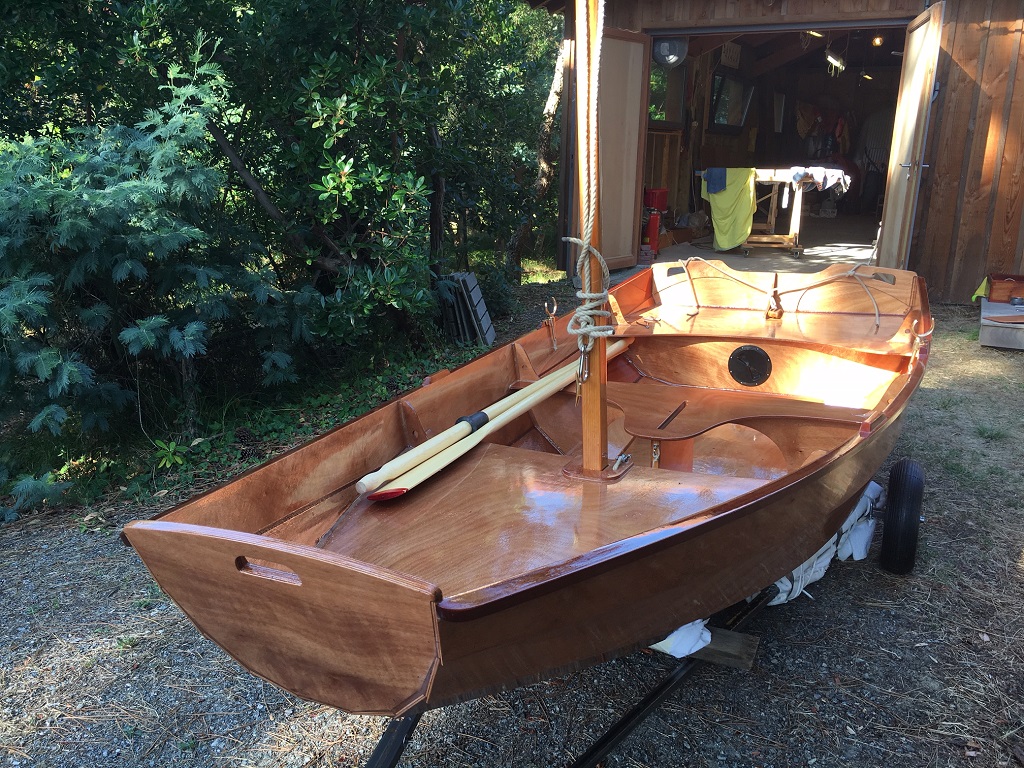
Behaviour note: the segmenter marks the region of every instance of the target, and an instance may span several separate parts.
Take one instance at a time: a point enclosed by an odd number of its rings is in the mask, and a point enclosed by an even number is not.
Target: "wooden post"
[[[579,6],[576,15],[576,86],[578,199],[580,203],[581,233],[583,217],[587,215],[583,192],[589,185],[589,178],[592,173],[599,179],[600,173],[597,152],[592,152],[588,137],[598,135],[598,125],[590,120],[589,105],[598,88],[599,62],[594,62],[592,55],[600,33],[597,22],[599,0],[578,0]],[[585,475],[599,476],[607,465],[607,360],[605,339],[598,337],[588,355],[589,377],[582,385],[583,471]],[[596,294],[603,290],[601,266],[596,256],[590,255],[590,284],[582,286],[582,290]],[[601,246],[599,209],[601,204],[598,189],[593,187],[591,204],[595,209],[591,245],[599,251]],[[587,71],[580,72],[581,60],[585,62]],[[596,318],[595,323],[603,325],[603,318]],[[584,56],[580,56],[582,45],[586,47]]]

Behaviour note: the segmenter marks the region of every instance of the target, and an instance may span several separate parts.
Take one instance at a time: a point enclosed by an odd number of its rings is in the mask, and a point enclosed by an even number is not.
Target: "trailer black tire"
[[[908,459],[902,459],[895,464],[890,473],[887,492],[886,509],[881,543],[880,564],[884,570],[901,575],[909,573],[915,565],[924,485],[924,472],[919,463]]]

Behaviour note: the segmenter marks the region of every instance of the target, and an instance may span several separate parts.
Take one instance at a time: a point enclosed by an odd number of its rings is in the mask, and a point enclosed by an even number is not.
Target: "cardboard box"
[[[671,230],[673,244],[676,244],[690,242],[696,237],[700,236],[701,233],[697,232],[692,228],[687,227],[685,228],[676,228]]]

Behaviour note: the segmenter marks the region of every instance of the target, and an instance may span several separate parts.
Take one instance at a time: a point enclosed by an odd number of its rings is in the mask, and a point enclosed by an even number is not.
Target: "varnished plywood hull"
[[[409,448],[565,364],[574,352],[562,319],[555,348],[546,329],[528,335],[365,415],[150,521],[133,522],[123,531],[160,584],[203,633],[253,672],[298,695],[357,713],[394,715],[437,707],[582,666],[660,639],[680,624],[711,615],[774,582],[815,553],[831,537],[896,442],[903,410],[923,374],[930,325],[923,285],[908,273],[885,271],[852,275],[835,269],[807,286],[776,275],[754,275],[737,282],[719,267],[698,264],[652,270],[617,288],[614,323],[629,347],[608,365],[608,435],[611,455],[629,451],[633,465],[612,481],[583,480],[571,468],[579,459],[582,436],[573,396],[556,391],[401,497],[382,503],[356,491],[357,481]],[[760,383],[741,381],[729,366],[733,351],[756,345],[774,364]],[[775,291],[771,313],[760,305]]]

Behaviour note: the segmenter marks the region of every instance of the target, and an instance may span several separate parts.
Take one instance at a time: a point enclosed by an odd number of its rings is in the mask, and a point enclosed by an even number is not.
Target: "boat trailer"
[[[636,704],[595,741],[588,750],[566,768],[594,768],[652,714],[665,699],[678,689],[690,674],[707,662],[693,657],[686,657]],[[404,752],[421,717],[420,713],[392,719],[363,768],[395,768]],[[741,602],[713,616],[708,623],[708,628],[737,631],[741,629],[779,594],[779,588],[773,584],[749,600]]]

